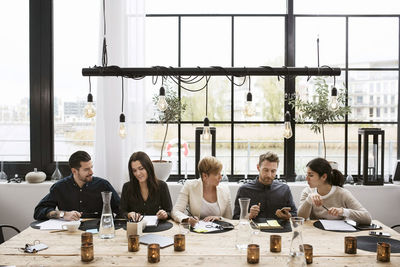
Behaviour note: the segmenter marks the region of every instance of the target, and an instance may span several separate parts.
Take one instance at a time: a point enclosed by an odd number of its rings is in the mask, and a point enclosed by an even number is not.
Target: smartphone
[[[370,235],[377,236],[390,237],[391,235],[389,233],[383,232],[374,231],[370,231],[369,234]]]

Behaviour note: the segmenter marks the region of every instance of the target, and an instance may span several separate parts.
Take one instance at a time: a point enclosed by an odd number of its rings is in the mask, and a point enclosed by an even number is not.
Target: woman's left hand
[[[333,216],[342,216],[343,214],[343,208],[339,208],[331,207],[330,209],[329,207],[328,214],[329,214]]]
[[[160,220],[165,220],[169,217],[168,216],[167,212],[163,210],[159,210],[156,214],[157,218]]]
[[[217,221],[221,219],[221,217],[219,216],[208,216],[204,218],[203,221],[207,222],[212,221],[210,222],[214,221]]]

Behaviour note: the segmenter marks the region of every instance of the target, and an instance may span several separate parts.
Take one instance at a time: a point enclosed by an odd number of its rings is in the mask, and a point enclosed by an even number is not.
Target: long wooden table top
[[[52,266],[56,265],[75,266],[83,265],[98,266],[145,266],[149,265],[170,266],[186,266],[193,265],[216,266],[247,266],[246,251],[235,249],[236,229],[224,233],[208,234],[190,233],[186,235],[186,250],[182,252],[175,252],[173,246],[161,249],[161,261],[156,264],[147,263],[147,246],[141,244],[139,252],[128,252],[126,236],[126,231],[122,229],[116,230],[116,237],[112,239],[101,239],[95,234],[94,239],[94,260],[89,263],[82,263],[80,257],[80,231],[72,233],[66,232],[51,233],[31,228],[27,229],[6,242],[0,245],[0,265],[43,265]],[[344,237],[349,235],[354,236],[363,236],[368,235],[368,231],[362,231],[349,233],[331,232],[318,229],[312,225],[314,221],[306,221],[303,230],[303,241],[313,246],[314,257],[312,266],[320,265],[327,266],[400,266],[400,253],[391,253],[391,263],[377,263],[375,252],[369,252],[358,249],[355,255],[344,254]],[[269,238],[272,233],[261,232],[257,235],[253,235],[253,243],[260,244],[260,264],[271,266],[285,266],[288,259],[289,250],[292,233],[279,233],[282,237],[282,253],[270,253],[269,248]],[[19,251],[26,243],[32,243],[35,239],[47,245],[48,249],[32,254]],[[179,227],[175,222],[173,228],[156,234],[172,237],[179,232]],[[383,226],[383,231],[391,234],[392,238],[400,240],[400,234],[377,221],[373,222]],[[235,225],[239,221],[230,221]]]

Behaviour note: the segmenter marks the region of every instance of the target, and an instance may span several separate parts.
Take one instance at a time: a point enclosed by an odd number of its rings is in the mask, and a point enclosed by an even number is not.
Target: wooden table
[[[205,234],[191,233],[186,236],[186,250],[182,252],[175,252],[173,246],[161,249],[161,261],[156,264],[147,263],[147,246],[141,244],[139,252],[128,252],[126,237],[126,231],[122,229],[116,230],[116,237],[112,239],[101,239],[95,234],[94,239],[94,261],[87,263],[80,262],[80,231],[73,233],[64,232],[52,233],[28,228],[15,237],[0,245],[0,265],[45,265],[50,266],[59,265],[80,266],[84,265],[97,266],[145,266],[149,265],[170,266],[192,266],[196,265],[213,266],[247,266],[246,251],[240,251],[235,248],[236,229],[228,232],[216,234]],[[343,233],[323,231],[312,226],[313,221],[306,221],[303,230],[303,242],[313,245],[314,253],[313,266],[400,266],[400,253],[391,253],[391,263],[377,263],[376,258],[376,253],[358,250],[356,255],[349,255],[344,253],[344,236],[351,235],[367,235],[369,231],[363,231],[352,233]],[[285,266],[288,258],[290,242],[292,233],[281,233],[282,239],[282,253],[269,253],[269,237],[271,233],[261,232],[253,238],[253,243],[260,244],[260,264],[271,266]],[[35,254],[22,253],[18,250],[26,243],[30,243],[38,239],[50,247]],[[174,227],[167,231],[157,233],[171,237],[180,231],[178,225],[174,223]],[[385,226],[383,231],[388,232],[396,239],[400,239],[400,234]],[[379,221],[373,222],[382,225]],[[232,221],[234,225],[238,221]]]

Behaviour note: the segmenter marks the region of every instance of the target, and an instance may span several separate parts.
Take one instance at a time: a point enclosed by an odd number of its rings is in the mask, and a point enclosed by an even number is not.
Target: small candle
[[[139,235],[129,235],[128,240],[128,250],[131,252],[135,252],[139,251],[139,244],[140,246],[139,239]]]
[[[350,236],[346,236],[345,239],[345,253],[348,254],[356,254],[357,252],[357,241],[356,237]]]
[[[281,236],[279,235],[271,235],[270,238],[270,251],[273,252],[281,252]]]
[[[304,244],[304,246],[303,244],[304,250],[306,261],[307,264],[311,264],[313,261],[313,249],[312,245],[308,244]]]
[[[93,237],[92,233],[88,232],[83,232],[81,235],[81,243],[82,245],[90,243],[94,244],[93,243]]]
[[[259,245],[255,244],[249,244],[247,248],[247,262],[251,264],[259,263],[259,258],[260,252]]]
[[[377,245],[377,261],[386,262],[390,262],[390,256],[391,246],[389,243],[383,242],[378,242]]]
[[[185,249],[185,235],[181,234],[178,234],[174,235],[174,250],[177,251],[184,251]]]
[[[86,243],[81,246],[81,261],[85,262],[89,262],[93,260],[94,259],[94,255],[93,244],[91,243]]]
[[[159,244],[149,244],[148,247],[148,262],[151,263],[156,263],[160,261],[160,248]]]

